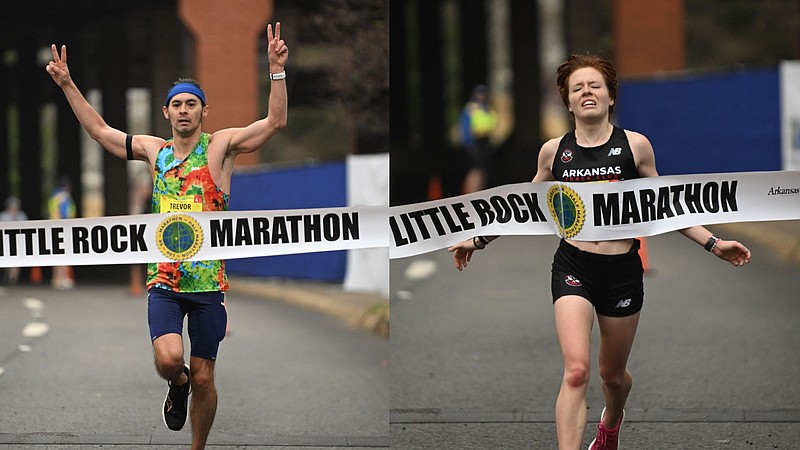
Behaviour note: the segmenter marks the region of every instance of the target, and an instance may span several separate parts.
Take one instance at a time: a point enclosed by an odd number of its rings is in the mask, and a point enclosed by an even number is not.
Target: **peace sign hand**
[[[58,53],[56,45],[52,43],[51,48],[53,59],[46,65],[46,71],[50,74],[54,81],[58,86],[63,87],[69,83],[71,79],[67,63],[67,54],[66,45],[62,45],[61,50],[61,54]]]
[[[268,46],[268,56],[270,67],[270,72],[275,73],[283,71],[288,58],[288,54],[289,52],[284,40],[280,39],[281,33],[281,26],[280,22],[276,22],[274,36],[273,34],[272,25],[268,24],[267,30]]]

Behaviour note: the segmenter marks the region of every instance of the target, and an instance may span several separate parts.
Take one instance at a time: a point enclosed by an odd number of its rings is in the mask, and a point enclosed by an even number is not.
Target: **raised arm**
[[[229,155],[254,152],[259,149],[273,136],[281,129],[285,127],[287,122],[287,93],[285,77],[285,66],[289,53],[288,48],[281,37],[281,25],[279,21],[275,26],[274,35],[271,23],[267,28],[269,66],[271,82],[267,116],[243,128],[233,128],[220,131],[214,134],[214,139],[221,138],[228,141],[227,150]]]
[[[46,69],[54,81],[63,91],[75,115],[88,134],[104,148],[116,156],[125,159],[127,154],[125,144],[126,137],[125,133],[109,126],[95,109],[86,100],[72,79],[67,64],[67,50],[66,45],[62,45],[60,55],[55,44],[51,44],[53,59],[47,64]]]

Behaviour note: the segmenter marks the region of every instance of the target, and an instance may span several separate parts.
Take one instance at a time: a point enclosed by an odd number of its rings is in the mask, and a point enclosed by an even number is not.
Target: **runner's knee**
[[[576,364],[572,364],[565,369],[564,378],[565,383],[572,387],[581,387],[587,385],[590,377],[590,373],[588,365],[581,363]]]
[[[183,370],[183,362],[181,359],[167,358],[156,358],[156,368],[159,374],[163,377],[170,380],[174,380]]]
[[[214,388],[214,377],[213,372],[204,370],[199,370],[190,372],[192,386],[193,390],[198,391],[202,391],[212,389]]]
[[[162,348],[156,347],[154,354],[155,354],[155,362],[156,368],[159,374],[168,379],[172,379],[183,371],[184,367],[184,361],[182,352],[173,350],[169,348],[163,347]]]
[[[600,377],[603,384],[611,388],[620,387],[630,383],[632,379],[629,372],[625,369],[621,370],[600,367]]]

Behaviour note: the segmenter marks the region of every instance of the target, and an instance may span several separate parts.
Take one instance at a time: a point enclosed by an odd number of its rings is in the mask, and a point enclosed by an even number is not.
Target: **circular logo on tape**
[[[159,250],[166,257],[176,261],[182,261],[193,257],[199,250],[203,241],[203,234],[201,226],[197,220],[185,214],[173,214],[165,218],[159,225],[156,231],[156,243]]]
[[[577,193],[572,189],[562,184],[551,186],[547,194],[548,205],[551,214],[559,228],[562,235],[566,238],[571,238],[577,235],[584,225],[586,211],[583,202]]]

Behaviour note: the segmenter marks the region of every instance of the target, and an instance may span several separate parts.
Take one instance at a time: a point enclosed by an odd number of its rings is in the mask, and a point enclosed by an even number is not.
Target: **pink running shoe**
[[[590,444],[588,450],[619,450],[619,432],[624,419],[624,410],[617,424],[612,430],[605,427],[602,421],[605,413],[605,407],[601,414],[601,419],[595,439]]]

